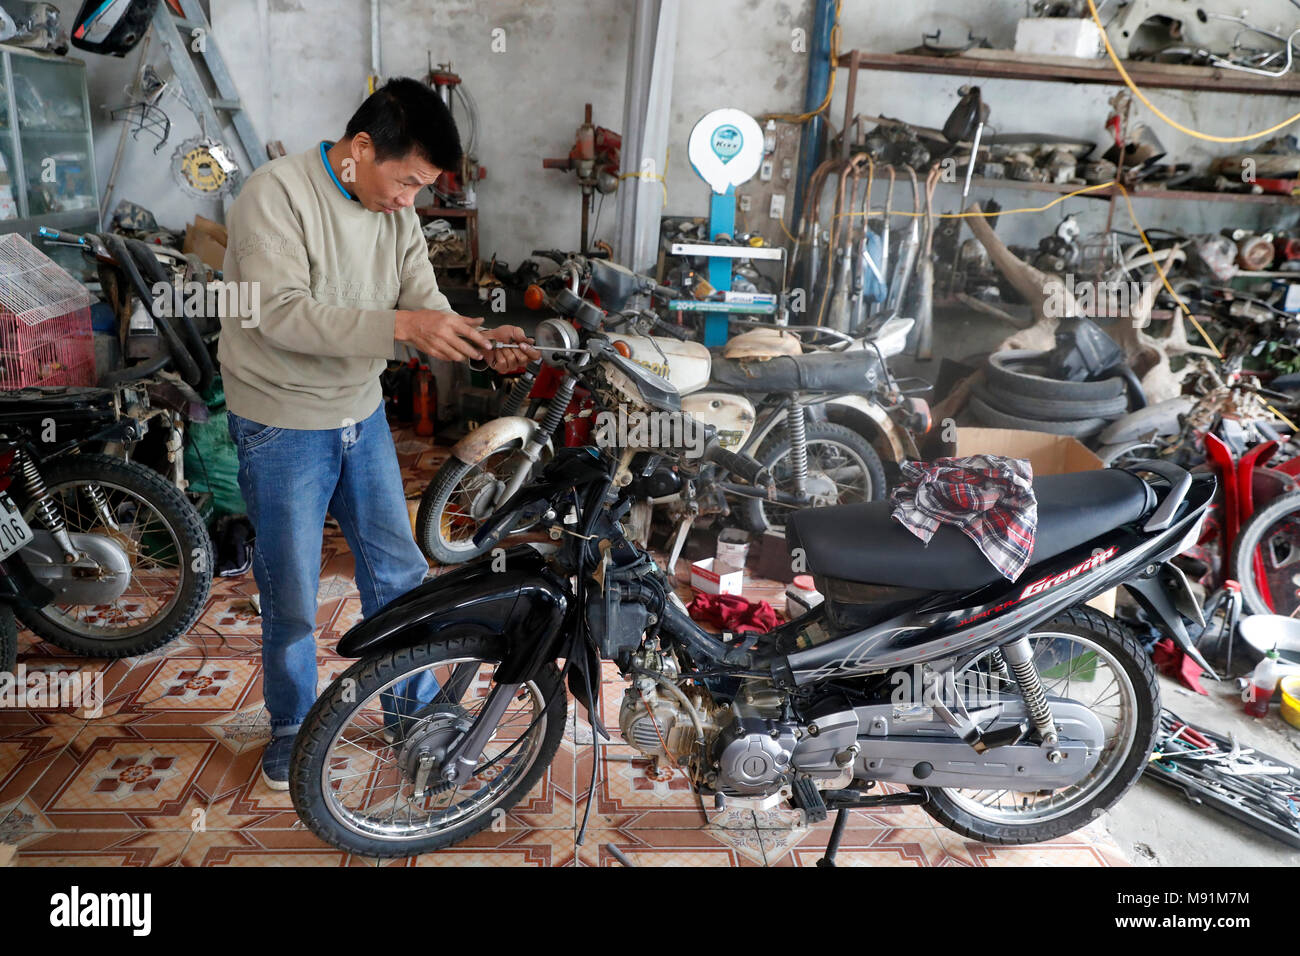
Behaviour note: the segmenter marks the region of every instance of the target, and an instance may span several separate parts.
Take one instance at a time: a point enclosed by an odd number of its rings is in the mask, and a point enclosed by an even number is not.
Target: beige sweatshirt
[[[224,281],[260,284],[256,317],[224,315],[218,352],[229,410],[235,414],[266,425],[300,429],[327,429],[366,419],[382,402],[379,375],[395,354],[395,310],[450,309],[450,303],[439,290],[416,212],[409,208],[393,214],[371,212],[343,193],[323,161],[319,145],[306,153],[279,158],[257,169],[248,179],[228,214],[229,241],[224,261]],[[247,301],[253,301],[251,287],[243,287]]]

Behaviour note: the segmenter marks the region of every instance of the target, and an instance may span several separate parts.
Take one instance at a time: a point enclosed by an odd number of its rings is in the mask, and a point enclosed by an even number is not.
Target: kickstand
[[[817,861],[816,866],[821,867],[834,868],[836,865],[834,861],[844,834],[850,808],[841,808],[837,812],[830,838],[827,845],[826,854],[823,858]]]

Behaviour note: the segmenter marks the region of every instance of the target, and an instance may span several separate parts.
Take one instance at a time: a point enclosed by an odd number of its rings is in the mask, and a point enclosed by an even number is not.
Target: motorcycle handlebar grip
[[[686,341],[691,338],[690,333],[685,329],[680,326],[665,321],[661,319],[655,319],[655,328],[680,341]]]

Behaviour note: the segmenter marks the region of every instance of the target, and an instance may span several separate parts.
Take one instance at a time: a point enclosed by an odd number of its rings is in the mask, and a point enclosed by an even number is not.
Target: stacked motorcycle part
[[[1129,403],[1124,379],[1118,375],[1094,381],[1075,382],[1056,379],[1048,376],[1047,351],[1010,350],[991,354],[985,368],[986,384],[974,386],[970,406],[981,423],[995,427],[1031,430],[1086,438],[1102,430],[1108,422],[1126,415]]]

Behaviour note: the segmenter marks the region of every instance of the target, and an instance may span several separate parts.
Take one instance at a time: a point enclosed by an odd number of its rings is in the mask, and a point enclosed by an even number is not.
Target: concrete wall
[[[435,63],[450,60],[477,102],[481,123],[477,152],[489,175],[480,187],[481,251],[515,263],[535,247],[574,247],[578,236],[578,192],[570,175],[541,169],[541,158],[566,155],[585,102],[593,102],[596,123],[620,129],[632,0],[384,0],[382,20],[384,74],[423,75],[431,52]],[[363,96],[370,55],[368,3],[363,0],[213,0],[215,32],[261,135],[297,152],[338,134]],[[730,105],[755,113],[797,110],[802,102],[807,57],[793,49],[794,29],[811,27],[812,0],[682,0],[666,178],[669,214],[704,214],[709,194],[686,160],[685,144],[693,123],[709,109]],[[892,51],[920,43],[921,33],[941,28],[944,42],[958,42],[971,30],[1009,48],[1024,0],[911,0],[905,5],[875,0],[843,0],[841,48]],[[1102,141],[1111,88],[987,81],[981,84],[998,131],[1050,131]],[[143,142],[129,144],[117,195],[146,204],[165,225],[179,226],[197,212],[216,216],[220,211],[183,195],[171,180],[167,162],[177,143],[198,131],[185,106],[173,98],[166,107],[175,124],[170,142],[156,157]],[[951,110],[964,78],[864,72],[857,91],[857,109],[938,127]],[[1152,98],[1175,119],[1208,132],[1231,136],[1269,126],[1295,110],[1285,99],[1152,91]],[[1300,215],[1274,207],[1141,200],[1136,208],[1144,225],[1206,230],[1225,225],[1295,225]],[[1068,211],[1082,214],[1085,231],[1103,228],[1107,205],[1075,198],[1043,214],[1005,218],[998,230],[1014,241],[1030,242],[1047,233]],[[92,103],[121,103],[139,57],[136,52],[124,61],[88,55]],[[1172,156],[1198,162],[1236,148],[1198,142],[1158,122],[1139,104],[1134,116],[1151,121]],[[101,184],[107,176],[121,125],[99,121],[96,142]],[[997,193],[1004,207],[1042,205],[1044,194],[1007,190]],[[1252,10],[1288,20],[1289,0],[1259,0]],[[839,69],[830,116],[840,126],[847,72]],[[607,200],[597,233],[612,233],[614,203]],[[493,52],[493,30],[504,30],[505,50]],[[60,3],[70,21],[78,3]],[[955,208],[959,196],[949,192],[945,206]]]

